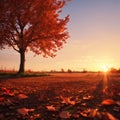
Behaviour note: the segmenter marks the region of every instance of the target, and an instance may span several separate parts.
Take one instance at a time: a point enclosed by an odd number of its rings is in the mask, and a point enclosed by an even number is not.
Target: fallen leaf
[[[49,105],[51,106],[46,106],[46,108],[50,111],[56,111],[55,107],[52,106],[54,105]]]
[[[82,90],[77,91],[80,93],[81,93],[84,91]]]
[[[36,118],[38,118],[42,115],[38,114],[35,114],[34,117]]]
[[[88,104],[84,103],[81,103],[82,106],[86,106]]]
[[[83,111],[80,113],[83,117],[88,117],[88,116],[90,113],[91,109],[87,109]]]
[[[10,93],[10,90],[6,88],[2,88],[3,93]]]
[[[35,114],[30,116],[30,120],[38,120],[42,117],[41,116],[40,114]]]
[[[67,111],[62,111],[62,113],[61,111],[59,115],[60,117],[61,118],[66,118],[64,119],[70,118],[71,114]]]
[[[29,97],[24,94],[19,94],[18,97],[20,99],[25,99]]]
[[[34,109],[28,109],[29,112],[34,112],[36,110]]]
[[[93,96],[89,96],[91,95],[87,96],[85,96],[84,95],[83,100],[88,100],[93,98]]]
[[[17,112],[20,114],[24,116],[27,115],[29,110],[25,108],[19,108],[21,109],[17,109]]]
[[[29,114],[27,113],[29,112],[33,112],[35,110],[33,109],[28,109],[24,107],[25,108],[21,108],[17,109],[17,112],[22,115],[24,116]]]
[[[109,119],[110,120],[119,120],[113,116],[113,115],[108,112],[106,114]]]
[[[80,113],[83,117],[87,117],[88,116],[86,112],[84,112],[84,111]]]
[[[14,93],[11,93],[9,89],[5,88],[2,88],[2,95],[10,96],[14,96]]]
[[[95,118],[94,117],[96,116],[98,109],[87,109],[83,111],[80,113],[83,117]]]
[[[111,99],[105,99],[107,100],[103,100],[101,104],[104,105],[112,105],[117,103],[113,100]]]
[[[73,105],[75,105],[75,101],[71,101],[69,97],[65,97],[61,96],[62,102],[63,103]]]
[[[90,113],[89,113],[88,117],[93,118],[96,116],[98,109],[90,109]]]

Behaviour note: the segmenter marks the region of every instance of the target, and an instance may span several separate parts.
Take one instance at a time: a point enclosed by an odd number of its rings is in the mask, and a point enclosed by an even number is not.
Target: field
[[[16,78],[1,78],[0,81],[0,120],[120,120],[120,74],[94,73],[56,73],[58,74],[53,74],[49,76],[34,77]]]

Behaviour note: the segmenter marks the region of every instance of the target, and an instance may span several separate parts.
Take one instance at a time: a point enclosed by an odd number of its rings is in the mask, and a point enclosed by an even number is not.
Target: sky
[[[67,26],[69,33],[70,37],[67,41],[67,42],[61,50],[57,52],[57,56],[54,58],[44,58],[41,56],[35,56],[35,58],[33,53],[29,52],[26,54],[25,69],[28,70],[28,69],[36,71],[40,71],[59,70],[63,69],[66,70],[70,69],[76,71],[80,71],[84,69],[86,70],[93,71],[98,71],[103,69],[106,67],[110,68],[113,67],[119,69],[120,67],[120,58],[119,53],[120,49],[119,44],[120,46],[120,0],[72,0],[71,2],[67,3],[67,4],[63,9],[61,16],[64,17],[68,14],[70,15],[70,20]],[[0,50],[0,69],[13,69],[18,70],[19,66],[19,54],[15,51],[11,49],[3,49],[5,50]]]

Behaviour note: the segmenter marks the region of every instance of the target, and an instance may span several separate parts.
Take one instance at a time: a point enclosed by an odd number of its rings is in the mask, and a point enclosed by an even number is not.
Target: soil
[[[65,73],[61,74],[57,73],[59,74],[55,74],[48,76],[35,77],[15,78],[6,78],[0,79],[0,120],[120,120],[120,75],[118,74],[96,73],[71,73],[69,74]]]

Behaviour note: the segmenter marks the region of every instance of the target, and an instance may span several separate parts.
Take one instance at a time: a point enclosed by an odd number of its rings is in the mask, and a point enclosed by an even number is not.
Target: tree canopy
[[[11,47],[16,51],[20,53],[20,67],[19,72],[24,72],[25,54],[25,52],[29,51],[29,50],[33,52],[38,55],[40,54],[44,56],[45,57],[49,56],[53,57],[55,56],[57,51],[62,48],[64,43],[66,43],[66,41],[69,36],[67,30],[66,24],[68,23],[69,19],[69,15],[68,15],[63,19],[59,17],[59,16],[62,11],[63,6],[65,5],[68,0],[0,0],[0,48],[4,48],[7,46]]]

